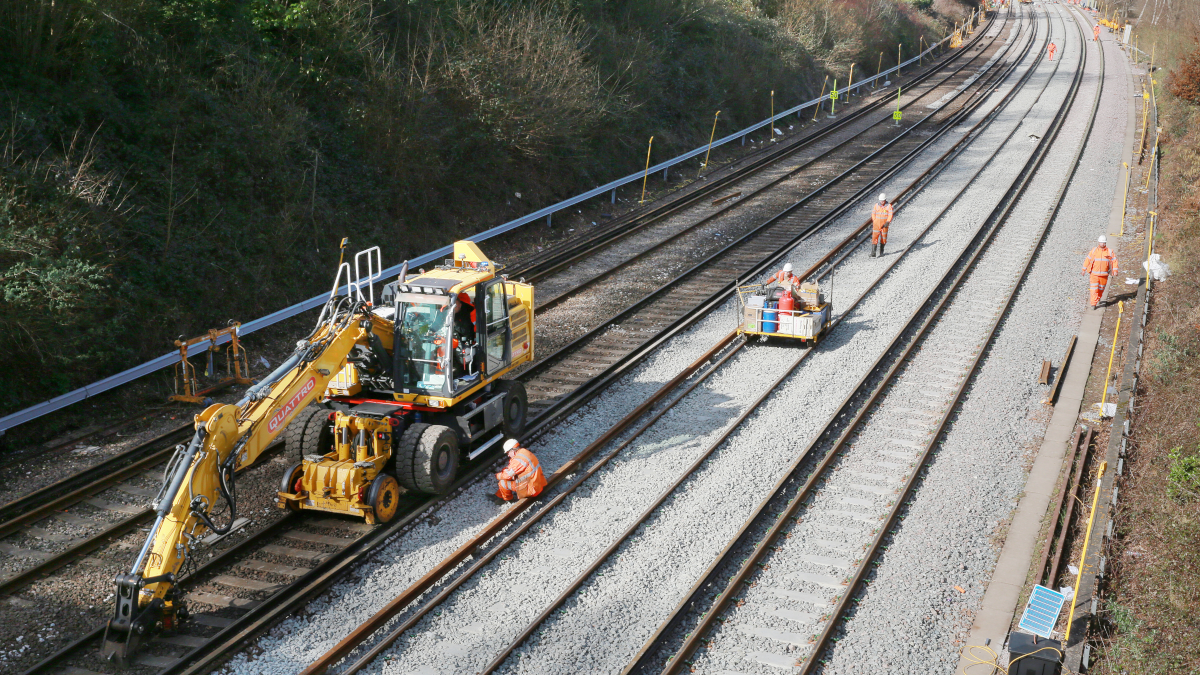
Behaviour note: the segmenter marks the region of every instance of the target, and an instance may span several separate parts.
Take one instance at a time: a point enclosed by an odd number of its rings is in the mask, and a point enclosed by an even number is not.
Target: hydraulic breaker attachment
[[[130,665],[142,642],[163,630],[175,630],[179,620],[186,618],[186,612],[177,596],[174,574],[170,573],[144,580],[138,574],[125,574],[116,576],[116,601],[113,618],[107,623],[101,655],[121,667]],[[139,597],[145,583],[167,582],[172,588],[168,594],[171,604],[164,598],[156,598],[139,608]]]

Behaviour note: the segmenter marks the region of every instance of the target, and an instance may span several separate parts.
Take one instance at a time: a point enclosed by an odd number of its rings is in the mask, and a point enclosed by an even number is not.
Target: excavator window
[[[444,393],[446,381],[445,365],[448,360],[447,342],[449,338],[449,298],[423,295],[401,294],[398,303],[400,317],[396,324],[397,348],[397,359],[396,387],[399,391],[440,395]]]
[[[498,279],[484,288],[484,302],[486,325],[486,373],[491,374],[497,372],[508,364],[511,359],[510,344],[510,329],[508,317],[508,305],[503,282]]]

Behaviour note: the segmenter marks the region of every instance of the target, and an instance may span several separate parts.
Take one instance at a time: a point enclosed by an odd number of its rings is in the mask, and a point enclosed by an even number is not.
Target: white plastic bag
[[[1143,262],[1143,267],[1148,269],[1148,272],[1154,281],[1164,281],[1170,274],[1169,265],[1162,261],[1159,254],[1151,254],[1149,262]]]

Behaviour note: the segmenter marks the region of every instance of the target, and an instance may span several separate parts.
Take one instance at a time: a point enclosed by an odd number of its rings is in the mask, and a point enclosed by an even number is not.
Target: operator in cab
[[[503,446],[504,450],[509,459],[508,465],[500,472],[495,475],[498,481],[498,490],[490,498],[494,503],[501,504],[539,495],[547,484],[538,459],[531,451],[521,446],[516,439],[508,439]]]

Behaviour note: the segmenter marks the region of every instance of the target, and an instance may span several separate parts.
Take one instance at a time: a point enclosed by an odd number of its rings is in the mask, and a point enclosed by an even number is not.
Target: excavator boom
[[[370,347],[373,336],[391,346],[393,323],[370,312],[370,305],[347,296],[332,299],[318,326],[308,338],[299,342],[294,353],[261,382],[251,387],[237,404],[213,404],[195,418],[196,431],[188,446],[179,446],[168,467],[167,479],[156,501],[156,518],[147,539],[128,573],[117,576],[117,605],[106,631],[102,655],[122,663],[131,658],[143,638],[159,627],[170,629],[187,614],[175,585],[190,552],[207,532],[227,534],[236,518],[235,478],[237,471],[251,464],[272,444],[296,414],[323,394],[330,380],[345,367],[356,346]],[[219,498],[229,506],[222,525],[214,521]]]

